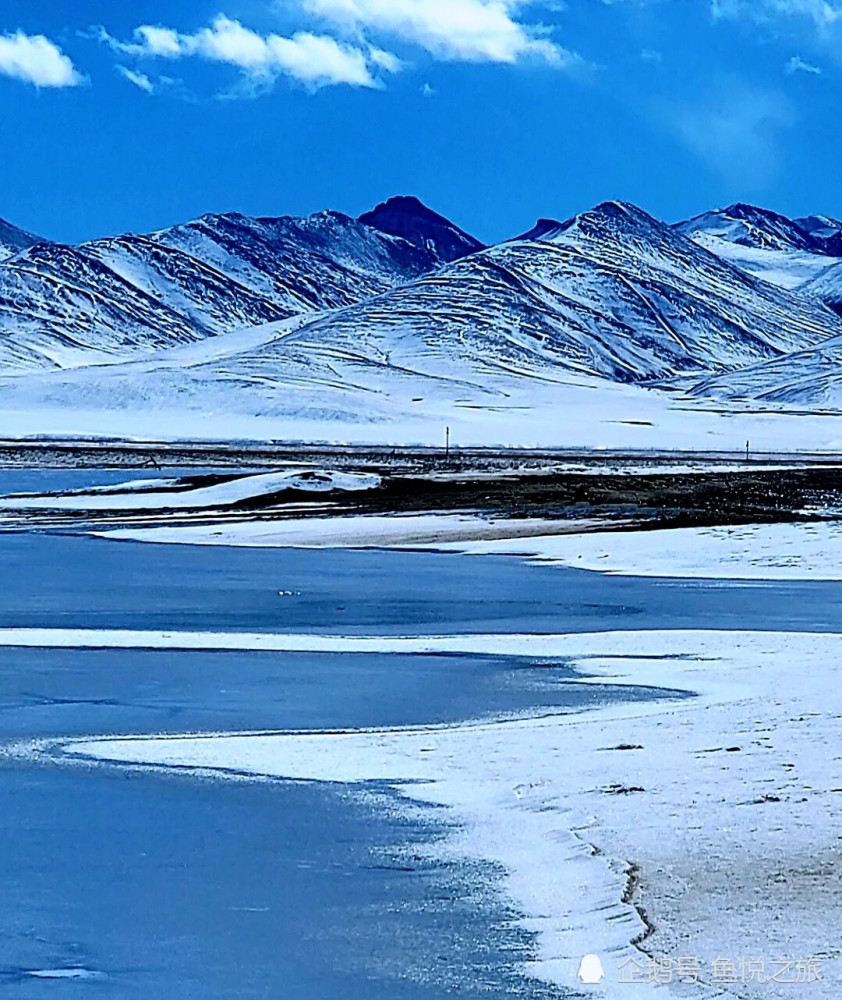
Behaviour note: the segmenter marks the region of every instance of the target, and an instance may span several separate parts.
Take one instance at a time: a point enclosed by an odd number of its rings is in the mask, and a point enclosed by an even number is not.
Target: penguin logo
[[[594,954],[588,954],[583,957],[579,966],[578,977],[581,982],[586,985],[599,985],[604,978],[604,972],[600,958]]]

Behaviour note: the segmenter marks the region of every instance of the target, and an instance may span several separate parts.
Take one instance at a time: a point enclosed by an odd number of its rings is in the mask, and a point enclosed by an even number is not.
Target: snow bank
[[[583,531],[601,526],[603,522],[585,519],[560,521],[487,519],[472,515],[441,515],[437,514],[403,515],[394,514],[299,518],[281,521],[246,521],[221,524],[118,529],[97,532],[97,536],[114,540],[183,544],[219,545],[241,547],[357,548],[376,547],[438,547],[446,543],[458,544],[473,539],[508,539],[547,533]]]
[[[805,996],[835,998],[841,968],[839,939],[832,929],[842,901],[836,834],[842,814],[842,759],[837,742],[842,696],[837,674],[842,635],[700,631],[653,631],[551,636],[475,636],[415,638],[260,637],[287,648],[399,651],[478,651],[569,658],[585,674],[579,682],[670,686],[696,691],[699,699],[616,706],[578,714],[459,726],[342,733],[229,735],[74,740],[62,744],[70,756],[211,772],[347,782],[385,779],[414,799],[450,807],[463,825],[439,847],[445,857],[492,859],[504,868],[506,891],[538,936],[540,954],[530,972],[572,990],[582,990],[575,977],[583,954],[600,954],[607,978],[587,995],[633,999],[659,988],[662,996],[723,996],[710,975],[716,958],[796,961],[818,955],[825,982],[802,986]],[[638,910],[625,901],[633,895],[655,926],[645,946],[662,957],[694,956],[700,961],[705,986],[621,985],[621,962],[643,958],[631,942],[648,932]],[[793,997],[793,985],[740,983],[740,996]],[[32,744],[28,752],[53,748]]]
[[[603,532],[572,535],[547,535],[514,541],[473,541],[465,543],[443,543],[440,548],[475,554],[510,554],[533,558],[549,565],[559,565],[623,575],[664,577],[760,580],[842,580],[842,522],[821,522],[747,526]]]
[[[433,514],[304,518],[278,522],[263,521],[233,522],[223,524],[121,529],[96,533],[113,540],[248,547],[398,547],[470,554],[516,556],[554,565],[621,575],[746,580],[842,580],[842,522],[801,523],[728,527],[605,531],[605,520],[486,520],[475,516]]]
[[[148,489],[153,481],[145,481],[145,490],[140,493],[138,483],[129,484],[124,488],[94,489],[76,492],[71,495],[45,495],[29,497],[0,497],[0,510],[62,510],[66,511],[125,510],[171,510],[226,506],[288,490],[312,492],[359,491],[377,488],[382,480],[375,475],[316,470],[303,470],[299,467],[281,472],[244,476],[211,486],[193,489],[171,489],[174,480],[158,480],[159,490]]]

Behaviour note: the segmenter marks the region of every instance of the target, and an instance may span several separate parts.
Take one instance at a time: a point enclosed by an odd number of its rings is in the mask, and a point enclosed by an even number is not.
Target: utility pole
[[[746,440],[746,461],[750,460],[749,459],[750,442]]]
[[[445,458],[449,460],[450,444],[450,428],[448,425],[446,428],[446,447]]]

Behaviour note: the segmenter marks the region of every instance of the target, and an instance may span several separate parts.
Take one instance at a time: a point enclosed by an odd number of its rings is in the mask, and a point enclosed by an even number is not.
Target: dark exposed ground
[[[810,508],[842,507],[842,466],[833,468],[741,472],[646,474],[593,474],[559,473],[478,480],[468,477],[458,482],[395,477],[387,479],[381,489],[361,495],[355,503],[356,509],[368,512],[450,510],[476,510],[513,518],[601,517],[654,519],[663,524],[697,524],[786,521]]]
[[[444,455],[431,450],[334,448],[330,449],[191,445],[165,446],[37,443],[0,447],[0,462],[45,466],[143,468],[186,466],[178,491],[211,485],[241,475],[240,469],[259,471],[305,462],[322,468],[377,472],[384,478],[380,488],[357,493],[288,491],[204,510],[198,518],[213,521],[353,514],[473,512],[495,518],[594,519],[644,527],[734,524],[823,519],[842,511],[842,462],[816,456],[782,460],[780,456],[746,458],[700,455],[624,455],[482,450]],[[116,500],[114,511],[36,512],[17,515],[9,527],[78,527],[197,522],[196,511],[127,511]],[[198,464],[232,468],[230,473],[190,475],[189,468]]]

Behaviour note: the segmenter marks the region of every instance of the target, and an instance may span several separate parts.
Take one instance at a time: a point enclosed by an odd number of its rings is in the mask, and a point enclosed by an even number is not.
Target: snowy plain
[[[674,453],[715,452],[744,457],[747,441],[752,454],[772,457],[798,453],[839,452],[842,448],[842,411],[834,409],[786,409],[771,404],[730,402],[725,406],[648,389],[612,385],[601,380],[576,380],[554,386],[513,382],[498,399],[489,399],[472,392],[459,393],[429,382],[417,389],[390,386],[387,379],[368,378],[364,385],[328,392],[293,385],[259,399],[239,385],[221,385],[198,394],[198,386],[186,386],[180,398],[177,389],[158,406],[145,405],[130,386],[115,385],[107,397],[88,399],[85,386],[57,380],[42,391],[34,378],[14,385],[4,380],[0,408],[0,437],[9,441],[41,438],[175,442],[179,441],[272,442],[342,445],[417,445],[444,448],[448,426],[452,448],[497,447]]]

